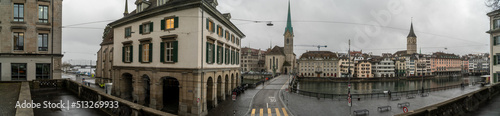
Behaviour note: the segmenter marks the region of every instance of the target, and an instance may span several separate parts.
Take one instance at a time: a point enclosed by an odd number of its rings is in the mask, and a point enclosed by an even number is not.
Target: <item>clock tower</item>
[[[410,31],[407,37],[407,54],[412,54],[417,53],[416,50],[417,52],[416,46],[417,48],[417,37],[414,32],[413,27],[412,21],[411,23]]]

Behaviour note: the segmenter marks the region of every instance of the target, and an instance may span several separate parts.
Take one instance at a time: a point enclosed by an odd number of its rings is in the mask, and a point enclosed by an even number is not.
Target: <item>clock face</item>
[[[409,44],[410,42],[411,44],[416,43],[416,42],[415,38],[410,38],[407,40]]]

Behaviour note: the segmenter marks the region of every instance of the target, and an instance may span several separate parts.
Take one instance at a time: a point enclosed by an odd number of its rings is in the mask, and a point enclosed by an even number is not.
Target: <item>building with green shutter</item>
[[[498,80],[500,72],[500,67],[499,63],[500,55],[500,10],[497,10],[487,13],[487,17],[488,15],[490,18],[490,29],[485,33],[489,33],[490,35],[490,65],[490,81],[493,85],[493,83],[498,83]]]
[[[222,100],[227,100],[232,90],[240,84],[240,41],[246,36],[230,21],[231,15],[228,13],[222,14],[215,8],[218,4],[216,0],[135,0],[137,9],[129,13],[125,7],[124,17],[108,24],[112,31],[112,46],[106,53],[113,55],[107,57],[112,63],[111,71],[102,73],[101,78],[109,78],[113,84],[111,94],[132,102],[174,114],[183,115],[205,115]],[[105,64],[100,69],[106,71]],[[107,48],[100,48],[104,52]]]

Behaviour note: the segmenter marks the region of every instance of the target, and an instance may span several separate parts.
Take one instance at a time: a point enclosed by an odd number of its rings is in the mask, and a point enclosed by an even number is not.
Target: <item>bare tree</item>
[[[62,65],[63,70],[66,71],[70,68],[71,64],[67,62],[64,62]]]
[[[486,0],[485,5],[486,3],[486,6],[491,8],[492,10],[492,11],[500,9],[500,5],[499,2],[500,0]]]

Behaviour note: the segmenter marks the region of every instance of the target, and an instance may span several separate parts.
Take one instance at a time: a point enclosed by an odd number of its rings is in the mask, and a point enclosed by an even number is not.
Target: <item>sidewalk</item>
[[[0,83],[0,105],[0,115],[3,116],[13,116],[16,114],[16,110],[15,106],[18,100],[21,86],[21,83]]]
[[[347,100],[329,99],[318,99],[314,97],[305,96],[294,93],[285,92],[284,101],[288,100],[288,107],[293,114],[299,116],[313,115],[318,116],[325,116],[340,115],[338,116],[348,115],[354,111],[357,110],[365,109],[369,110],[369,116],[385,116],[398,114],[403,113],[403,109],[398,107],[398,103],[409,102],[411,106],[407,107],[409,112],[416,109],[434,104],[468,93],[480,89],[479,85],[477,86],[467,87],[464,89],[458,88],[434,92],[430,92],[428,97],[421,97],[417,95],[414,99],[407,99],[406,96],[402,96],[400,100],[394,101],[388,100],[390,99],[386,97],[380,98],[361,98],[360,102],[356,99],[353,99],[352,107],[348,106]],[[378,109],[379,106],[391,106],[391,110],[384,112],[379,112]]]

